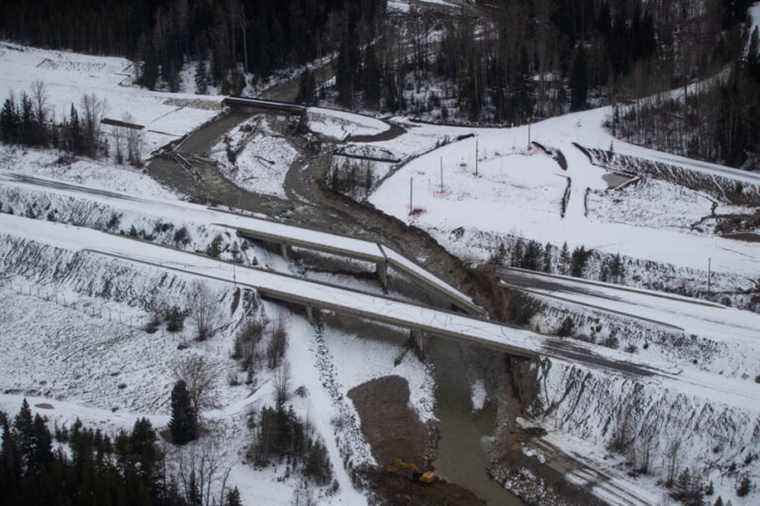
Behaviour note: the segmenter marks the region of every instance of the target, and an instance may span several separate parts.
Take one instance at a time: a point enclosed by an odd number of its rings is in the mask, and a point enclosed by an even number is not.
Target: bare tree
[[[47,90],[44,82],[37,80],[31,84],[31,96],[33,104],[34,115],[38,124],[43,125],[47,122],[49,111]]]
[[[174,376],[176,380],[182,380],[186,383],[194,412],[200,417],[203,409],[208,409],[216,407],[216,395],[218,384],[218,376],[217,372],[214,368],[203,356],[197,355],[191,355],[177,362],[174,367]]]
[[[270,369],[275,369],[281,364],[288,346],[288,334],[286,325],[281,316],[279,317],[272,323],[271,337],[267,349],[267,364]]]
[[[218,304],[212,292],[206,283],[197,280],[193,285],[188,298],[188,306],[190,314],[196,325],[198,340],[203,341],[211,337],[214,331],[213,327],[218,316],[219,309]]]
[[[129,128],[126,133],[127,153],[127,159],[130,164],[137,167],[142,166],[142,160],[143,140],[141,130]],[[123,121],[127,123],[133,123],[133,117],[128,113],[123,116]]]
[[[227,484],[231,467],[224,462],[222,453],[216,443],[212,439],[204,442],[183,448],[176,456],[176,479],[180,487],[180,491],[188,503],[201,506],[224,506],[227,489]]]
[[[290,382],[290,365],[286,360],[277,372],[274,378],[275,400],[278,406],[284,405],[287,401],[289,396]]]
[[[111,130],[114,143],[114,161],[121,166],[124,162],[124,147],[125,129],[121,127],[113,127]]]
[[[667,467],[667,484],[672,485],[678,472],[679,463],[678,465],[681,442],[680,440],[676,440],[672,442],[667,451],[667,460],[668,458]]]
[[[294,491],[291,503],[292,506],[315,506],[318,504],[314,496],[312,489],[306,480],[303,480]]]
[[[80,105],[82,112],[82,121],[84,137],[86,141],[86,148],[88,156],[96,157],[101,143],[101,119],[106,108],[105,102],[99,99],[93,94],[86,94],[82,96]]]

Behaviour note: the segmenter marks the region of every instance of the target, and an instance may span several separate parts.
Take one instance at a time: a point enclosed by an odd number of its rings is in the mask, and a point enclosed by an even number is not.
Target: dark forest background
[[[619,112],[616,132],[633,141],[739,166],[754,158],[760,134],[735,131],[760,127],[752,117],[760,98],[754,71],[747,71],[748,10],[752,0],[479,0],[458,12],[430,9],[404,14],[388,12],[386,0],[108,0],[71,0],[63,10],[57,0],[5,0],[0,7],[0,36],[30,45],[128,57],[136,61],[136,83],[151,89],[180,90],[182,69],[195,71],[194,92],[238,95],[283,69],[303,70],[299,100],[309,103],[324,101],[346,108],[402,113],[435,122],[517,124],[606,104],[626,104],[637,98],[696,82],[730,68],[732,79],[720,107],[716,98],[700,101],[679,116],[704,125],[702,110],[710,109],[709,131],[715,133],[730,124],[730,146],[698,145],[699,138],[660,133],[675,128],[666,115],[642,110]],[[320,62],[330,60],[333,72],[319,74]],[[328,88],[321,82],[333,75],[337,78]],[[676,128],[687,131],[688,121]],[[671,112],[678,105],[666,104]]]

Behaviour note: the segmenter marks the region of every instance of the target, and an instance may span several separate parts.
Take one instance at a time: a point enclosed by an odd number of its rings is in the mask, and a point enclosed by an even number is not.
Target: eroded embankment
[[[706,484],[708,480],[728,482],[729,488],[743,476],[757,476],[760,469],[755,455],[760,444],[760,418],[753,406],[741,409],[722,404],[719,398],[711,399],[671,392],[656,385],[644,385],[630,378],[609,375],[567,365],[548,364],[539,373],[540,393],[531,408],[532,416],[547,426],[578,437],[599,447],[624,456],[631,472],[651,475],[665,482],[676,477],[685,470]]]
[[[647,160],[604,150],[584,147],[576,144],[590,159],[592,163],[607,169],[651,177],[680,185],[696,191],[705,192],[726,203],[735,205],[760,207],[760,185],[739,182],[727,177],[716,174],[708,174],[686,169],[677,165]]]
[[[163,413],[167,412],[174,362],[190,354],[201,354],[221,376],[235,365],[227,356],[211,349],[229,340],[239,325],[259,307],[255,292],[236,290],[225,284],[86,252],[74,252],[34,241],[0,234],[0,289],[3,293],[4,311],[0,311],[0,341],[4,350],[0,363],[3,374],[0,389],[21,394],[74,399],[106,409],[124,409],[138,413]],[[196,313],[189,310],[197,300],[199,281],[209,295],[214,337],[208,346],[187,346],[197,338]],[[159,321],[151,330],[146,324],[175,305],[184,325],[173,329]],[[230,401],[241,393],[229,391]]]

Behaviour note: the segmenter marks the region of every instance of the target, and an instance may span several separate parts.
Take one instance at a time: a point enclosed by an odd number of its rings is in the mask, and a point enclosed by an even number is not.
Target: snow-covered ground
[[[675,184],[651,179],[637,185],[630,185],[618,191],[593,192],[589,194],[588,204],[589,216],[596,221],[605,221],[649,227],[666,228],[689,231],[692,225],[709,215],[714,201],[707,195]],[[725,212],[721,207],[716,212]]]
[[[752,380],[760,374],[760,368],[757,364],[760,356],[760,315],[694,299],[645,290],[636,290],[605,283],[592,282],[564,276],[548,275],[522,270],[512,270],[507,278],[513,284],[522,288],[557,310],[557,318],[542,317],[541,327],[550,331],[558,327],[562,319],[572,313],[588,315],[592,327],[598,325],[596,332],[579,328],[578,333],[602,343],[612,335],[619,342],[618,346],[637,354],[644,360],[657,360],[665,357],[685,366],[693,365],[705,371],[729,377],[742,377]]]
[[[426,4],[436,6],[443,6],[453,8],[461,7],[457,2],[444,0],[390,0],[388,3],[388,9],[406,13],[410,11],[412,5],[423,6]]]
[[[125,194],[170,201],[179,198],[174,192],[164,187],[141,170],[128,166],[119,166],[108,161],[94,160],[83,158],[70,162],[60,163],[60,154],[50,150],[42,150],[3,145],[0,145],[0,174],[13,172],[27,175],[54,179],[75,184],[83,184],[94,189],[118,192]]]
[[[652,209],[662,209],[660,222],[632,217],[631,222],[621,224],[619,215],[610,216],[585,215],[586,190],[603,191],[608,188],[604,170],[591,164],[588,158],[572,142],[608,149],[611,137],[602,126],[608,107],[547,120],[531,126],[532,139],[562,152],[567,160],[567,171],[561,171],[556,161],[545,155],[530,157],[512,154],[513,145],[518,153],[528,143],[528,127],[499,129],[448,128],[450,138],[475,132],[486,173],[505,173],[505,178],[525,182],[521,185],[507,186],[499,199],[494,198],[494,183],[490,177],[475,177],[475,140],[459,141],[413,160],[385,181],[368,200],[387,213],[426,229],[447,246],[451,246],[451,232],[459,228],[501,235],[511,234],[542,242],[567,243],[571,248],[582,245],[588,248],[697,269],[704,269],[708,257],[712,258],[714,270],[735,273],[755,278],[760,276],[760,254],[754,244],[659,226],[671,210],[659,202],[668,195],[653,195]],[[560,215],[559,204],[551,205],[556,199],[556,191],[547,191],[547,175],[567,176],[573,181],[565,218]],[[750,181],[757,176],[732,169],[713,169],[691,162],[683,165],[689,169],[719,173],[725,176]],[[653,160],[670,156],[615,141],[615,149]],[[468,170],[449,176],[449,196],[440,193],[440,163],[442,157],[444,166],[444,186],[447,179],[446,167],[466,166]],[[410,181],[413,177],[413,207],[421,211],[409,216]],[[404,143],[404,136],[390,143]],[[535,181],[525,185],[526,179]]]
[[[222,97],[152,92],[132,85],[134,74],[131,62],[125,58],[84,55],[70,52],[38,49],[0,41],[0,99],[4,100],[13,92],[17,97],[23,92],[30,93],[32,85],[36,80],[45,83],[49,97],[48,104],[58,121],[68,116],[72,104],[78,108],[83,94],[93,94],[106,103],[105,116],[120,120],[127,114],[133,117],[131,121],[145,126],[144,139],[146,154],[161,146],[178,138],[219,113]]]
[[[237,185],[251,192],[285,198],[285,178],[292,164],[298,156],[298,152],[290,143],[285,136],[275,132],[267,116],[247,121],[229,132],[211,151],[211,158],[217,161],[222,172]],[[239,152],[231,163],[228,155],[228,148]]]
[[[380,120],[367,116],[343,112],[336,110],[313,107],[308,109],[308,126],[310,130],[321,135],[337,140],[343,140],[350,136],[378,135],[386,131],[391,127],[388,124]]]

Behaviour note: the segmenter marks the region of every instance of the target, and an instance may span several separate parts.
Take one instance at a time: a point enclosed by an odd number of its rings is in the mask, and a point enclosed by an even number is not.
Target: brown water
[[[524,504],[518,498],[510,493],[489,477],[486,472],[488,460],[481,443],[483,438],[491,435],[495,426],[496,412],[495,408],[488,408],[477,414],[472,412],[470,396],[470,385],[461,355],[460,346],[447,340],[439,339],[431,346],[430,354],[436,369],[438,415],[440,422],[440,439],[438,447],[438,457],[434,464],[439,474],[448,481],[467,488],[486,501],[489,506],[515,506]]]

